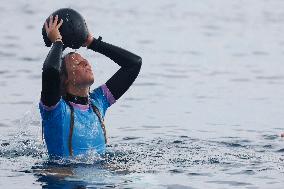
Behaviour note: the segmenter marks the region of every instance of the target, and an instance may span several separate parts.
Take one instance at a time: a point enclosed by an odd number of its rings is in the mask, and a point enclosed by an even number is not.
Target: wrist
[[[59,37],[55,39],[54,42],[54,43],[59,41],[62,42],[62,38],[60,37]]]
[[[93,36],[89,42],[88,41],[87,47],[88,47],[93,43],[94,39],[94,38]]]
[[[95,50],[93,51],[97,52],[100,46],[100,45],[102,38],[100,35],[98,39],[94,38],[93,39],[89,46],[86,48],[90,49]]]
[[[94,41],[94,37],[90,35],[91,36],[88,36],[86,41],[85,44],[81,45],[88,48],[92,43]]]

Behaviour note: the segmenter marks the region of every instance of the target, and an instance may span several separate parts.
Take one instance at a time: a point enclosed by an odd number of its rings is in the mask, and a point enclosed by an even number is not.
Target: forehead
[[[78,64],[82,61],[81,60],[85,59],[79,54],[77,53],[71,53],[73,54],[68,54],[65,58],[65,62],[70,65]]]

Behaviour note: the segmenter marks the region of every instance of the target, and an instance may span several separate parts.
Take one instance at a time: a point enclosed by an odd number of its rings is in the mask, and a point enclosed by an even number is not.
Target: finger
[[[46,21],[44,24],[46,32],[47,34],[49,31],[49,29]]]
[[[59,24],[57,25],[57,29],[59,29],[63,23],[63,19],[61,19]]]
[[[55,28],[57,24],[58,20],[58,15],[56,15],[53,23],[53,28]]]
[[[52,14],[49,19],[49,28],[52,28],[53,18]]]

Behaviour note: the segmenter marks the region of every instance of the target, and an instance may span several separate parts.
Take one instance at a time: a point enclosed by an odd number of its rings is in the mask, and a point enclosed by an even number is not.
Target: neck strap
[[[66,96],[63,98],[67,101],[65,102],[69,101],[77,104],[87,105],[89,102],[89,97],[82,97],[73,95],[69,93],[66,93]]]

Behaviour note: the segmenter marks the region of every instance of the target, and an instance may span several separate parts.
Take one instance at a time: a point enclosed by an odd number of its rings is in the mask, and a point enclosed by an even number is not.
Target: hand
[[[89,47],[89,45],[93,42],[94,38],[89,32],[86,42],[81,46],[85,47]]]
[[[46,21],[45,24],[45,29],[48,37],[51,42],[54,43],[54,42],[59,40],[62,41],[62,37],[59,31],[59,29],[63,23],[63,21],[61,18],[60,23],[57,24],[58,20],[58,15],[56,15],[53,21],[53,16],[51,15],[49,19],[49,23],[48,25]]]

